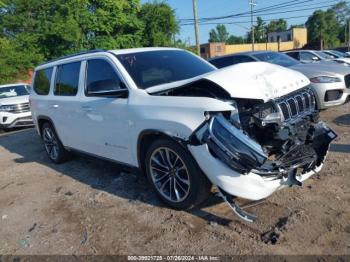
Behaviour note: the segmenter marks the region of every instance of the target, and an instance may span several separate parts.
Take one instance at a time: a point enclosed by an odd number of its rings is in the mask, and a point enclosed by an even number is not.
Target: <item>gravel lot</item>
[[[339,137],[332,146],[325,167],[320,174],[307,181],[302,188],[293,187],[278,192],[262,204],[248,210],[258,215],[258,222],[251,224],[240,221],[222,201],[214,196],[199,209],[191,212],[183,212],[172,210],[163,205],[149,187],[145,178],[120,171],[114,164],[84,157],[76,157],[71,161],[62,165],[54,165],[48,160],[40,140],[34,129],[18,130],[13,132],[0,134],[0,254],[154,254],[183,254],[227,255],[240,254],[350,254],[350,178],[350,103],[344,106],[322,112],[321,117],[338,133]]]

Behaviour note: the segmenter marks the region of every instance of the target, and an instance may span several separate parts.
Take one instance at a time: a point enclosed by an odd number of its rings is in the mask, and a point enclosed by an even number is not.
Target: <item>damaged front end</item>
[[[315,99],[312,90],[308,88],[304,88],[281,98],[265,103],[261,101],[240,99],[235,101],[236,112],[206,113],[207,120],[195,131],[191,140],[190,150],[209,179],[222,190],[222,194],[233,195],[253,200],[257,200],[267,197],[275,191],[286,186],[301,185],[301,181],[306,179],[321,169],[331,142],[338,136],[322,122],[318,118],[318,112],[315,107]],[[199,152],[198,147],[204,147],[208,150],[208,155]],[[208,164],[210,156],[219,162]],[[223,163],[225,167],[218,163]],[[215,170],[211,165],[215,165]],[[217,173],[213,174],[214,169]]]

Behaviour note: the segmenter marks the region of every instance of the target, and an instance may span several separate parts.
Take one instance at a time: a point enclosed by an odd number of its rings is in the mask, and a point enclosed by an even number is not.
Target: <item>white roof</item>
[[[182,49],[166,47],[146,47],[144,48],[136,48],[113,50],[109,50],[109,52],[111,52],[117,55],[122,54],[134,53],[143,52],[155,51],[164,50],[182,50]]]
[[[67,62],[81,59],[87,56],[93,56],[97,54],[102,54],[107,52],[115,54],[115,55],[132,53],[143,52],[162,50],[181,50],[183,49],[164,47],[147,47],[143,48],[133,48],[129,49],[111,50],[107,50],[105,51],[103,50],[89,53],[89,52],[78,54],[80,53],[70,55],[70,56],[60,58],[49,61],[40,65],[35,68],[35,71],[38,70],[54,66],[63,62]]]
[[[7,87],[16,86],[29,85],[25,83],[14,83],[12,84],[8,84],[0,85],[0,88]]]

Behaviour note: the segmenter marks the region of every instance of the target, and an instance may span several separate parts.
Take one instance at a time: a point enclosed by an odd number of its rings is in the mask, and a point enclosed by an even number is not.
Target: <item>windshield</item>
[[[324,53],[325,53],[333,58],[339,58],[341,57],[337,54],[330,51],[324,51]]]
[[[315,51],[316,54],[320,57],[324,59],[331,59],[333,58],[329,55],[321,51]]]
[[[132,53],[117,55],[117,57],[139,88],[144,89],[157,85],[179,81],[191,78],[216,70],[215,68],[198,57],[188,52],[180,50],[160,50],[158,51],[152,51]]]
[[[0,99],[12,97],[22,96],[29,95],[29,89],[28,87],[23,85],[18,85],[20,86],[8,86],[0,87]]]
[[[332,50],[331,53],[339,57],[346,57],[346,54],[336,50]]]
[[[300,63],[296,60],[287,55],[282,53],[272,52],[263,52],[265,53],[260,53],[254,54],[252,55],[258,59],[258,60],[275,64],[286,67],[288,67],[299,64]]]

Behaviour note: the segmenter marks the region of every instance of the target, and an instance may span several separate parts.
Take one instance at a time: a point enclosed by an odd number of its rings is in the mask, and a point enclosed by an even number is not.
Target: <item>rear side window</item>
[[[248,56],[243,56],[244,55],[240,56],[234,56],[233,59],[233,64],[243,63],[250,62],[257,62],[254,59]]]
[[[52,68],[49,68],[45,69],[36,71],[35,77],[34,81],[33,86],[34,91],[39,95],[48,95],[49,93],[50,88],[52,71],[53,71]]]
[[[211,61],[209,62],[218,68],[221,68],[226,67],[232,65],[233,65],[232,58],[233,57],[222,57],[224,58],[219,58]]]
[[[297,52],[289,52],[285,54],[287,54],[287,55],[295,59],[299,60],[299,53]]]
[[[93,59],[87,61],[87,72],[86,89],[87,93],[95,93],[107,91],[113,91],[121,89],[121,82],[116,72],[110,63],[103,59]]]
[[[54,94],[60,96],[74,96],[77,94],[79,81],[80,68],[81,62],[76,62],[72,63],[61,65],[57,67],[56,80]]]

